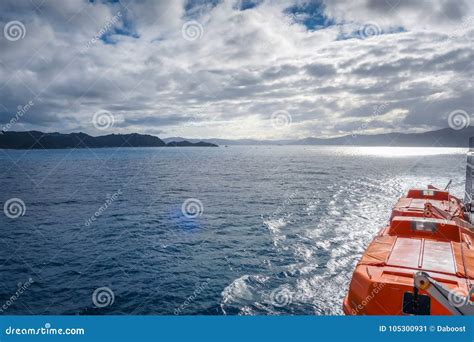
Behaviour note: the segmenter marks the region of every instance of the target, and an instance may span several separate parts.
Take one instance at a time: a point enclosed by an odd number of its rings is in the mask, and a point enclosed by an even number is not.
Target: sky
[[[38,130],[48,132],[84,132],[94,135],[135,132],[163,137],[285,139],[393,132],[419,132],[469,123],[474,111],[473,65],[474,57],[474,2],[467,0],[452,1],[372,0],[349,1],[257,0],[177,0],[161,1],[1,0],[0,5],[0,124],[4,131]]]

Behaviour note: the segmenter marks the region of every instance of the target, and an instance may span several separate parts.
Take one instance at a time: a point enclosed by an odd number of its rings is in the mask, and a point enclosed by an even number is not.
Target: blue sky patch
[[[123,36],[127,36],[138,39],[140,37],[131,21],[127,20],[126,15],[122,15],[121,18],[121,23],[122,23],[121,27],[114,26],[105,32],[100,38],[105,44],[115,44],[116,42],[114,36],[118,35]],[[124,14],[124,10],[120,13]]]
[[[242,0],[237,4],[239,5],[238,8],[242,11],[254,8],[261,4],[264,1],[262,0]]]
[[[292,6],[286,9],[285,12],[293,17],[296,23],[304,25],[309,30],[316,30],[331,26],[336,23],[324,14],[324,4],[320,1],[310,1],[304,3]]]

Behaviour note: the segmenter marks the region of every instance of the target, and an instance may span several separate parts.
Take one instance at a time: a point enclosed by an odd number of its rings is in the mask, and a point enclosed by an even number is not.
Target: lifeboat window
[[[432,190],[423,190],[423,196],[434,196],[434,191]]]
[[[436,223],[432,222],[424,222],[414,221],[416,222],[412,222],[412,229],[415,231],[436,232]]]
[[[431,299],[429,296],[420,294],[415,295],[410,292],[405,292],[403,298],[403,313],[413,315],[430,315],[431,309]]]

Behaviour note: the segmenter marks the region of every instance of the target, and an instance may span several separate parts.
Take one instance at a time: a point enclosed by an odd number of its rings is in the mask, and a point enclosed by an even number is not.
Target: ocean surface
[[[67,314],[270,315],[342,315],[341,306],[354,266],[373,237],[386,223],[394,203],[410,187],[431,184],[442,187],[453,178],[452,191],[461,197],[463,193],[465,172],[465,149],[302,146],[233,146],[226,148],[140,148],[29,151],[0,150],[0,199],[3,210],[0,214],[0,314]]]

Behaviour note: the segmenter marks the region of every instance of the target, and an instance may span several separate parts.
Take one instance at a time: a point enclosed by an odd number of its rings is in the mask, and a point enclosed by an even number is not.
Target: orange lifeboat
[[[348,292],[343,302],[343,310],[346,315],[437,315],[472,314],[471,295],[474,290],[474,227],[465,217],[465,207],[462,201],[446,192],[430,186],[426,189],[410,189],[406,196],[400,199],[395,206],[387,226],[382,229],[370,244],[355,268]]]

